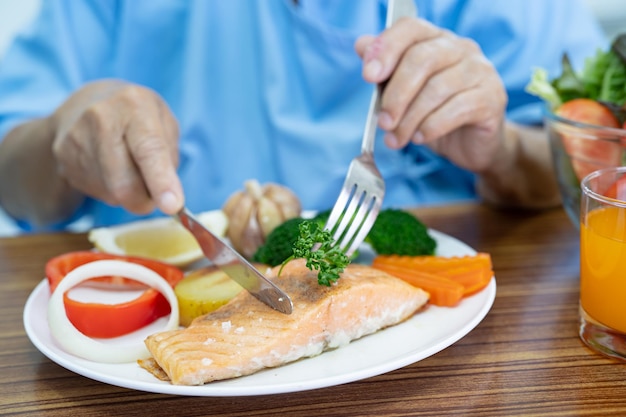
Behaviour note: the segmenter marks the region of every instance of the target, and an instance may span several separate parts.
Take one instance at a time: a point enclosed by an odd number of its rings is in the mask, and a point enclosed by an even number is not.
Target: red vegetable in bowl
[[[620,178],[614,183],[611,186],[604,194],[607,197],[624,201],[626,201],[626,176]]]
[[[557,109],[556,114],[564,118],[583,123],[614,128],[618,128],[620,127],[618,119],[615,116],[606,106],[595,100],[583,98],[579,98],[565,102]]]
[[[603,167],[620,165],[623,149],[614,142],[591,139],[587,136],[593,132],[584,134],[581,130],[581,134],[569,133],[562,133],[563,144],[567,153],[571,158],[572,166],[579,181],[591,172]],[[556,110],[556,114],[561,117],[578,122],[601,127],[621,128],[619,121],[610,109],[601,103],[591,99],[579,98],[565,102]]]

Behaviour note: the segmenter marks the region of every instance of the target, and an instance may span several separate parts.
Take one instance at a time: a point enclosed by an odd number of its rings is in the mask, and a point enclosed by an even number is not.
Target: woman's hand
[[[424,20],[413,18],[402,18],[378,36],[364,36],[358,39],[355,48],[364,61],[363,76],[368,82],[379,83],[388,80],[383,93],[379,118],[379,126],[386,131],[385,143],[392,148],[401,148],[409,143],[426,144],[461,167],[477,172],[487,169],[500,150],[504,129],[504,120],[507,96],[504,86],[496,70],[473,41],[436,27]]]
[[[51,117],[54,134],[52,149],[58,172],[74,189],[115,206],[120,206],[139,214],[149,213],[157,207],[166,213],[173,214],[183,206],[183,192],[176,170],[178,162],[178,127],[175,118],[163,100],[153,90],[112,79],[89,84],[71,96]]]

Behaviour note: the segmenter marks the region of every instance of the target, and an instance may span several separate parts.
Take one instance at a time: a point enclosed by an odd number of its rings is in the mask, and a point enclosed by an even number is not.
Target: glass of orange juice
[[[626,360],[626,166],[599,170],[587,175],[581,182],[582,193],[580,219],[580,242],[581,246],[580,263],[580,337],[588,346],[602,354],[615,358]]]

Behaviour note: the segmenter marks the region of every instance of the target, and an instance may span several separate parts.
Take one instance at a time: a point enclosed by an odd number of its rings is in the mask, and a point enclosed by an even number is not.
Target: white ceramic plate
[[[197,386],[178,386],[158,380],[136,364],[103,364],[85,360],[65,352],[54,340],[49,331],[46,314],[49,295],[48,283],[44,279],[33,291],[26,302],[23,319],[26,332],[33,344],[48,358],[69,370],[92,379],[117,386],[150,392],[194,396],[239,396],[272,394],[301,391],[343,384],[392,371],[429,357],[458,341],[480,323],[492,306],[497,291],[494,277],[488,286],[480,292],[464,299],[458,306],[451,308],[429,306],[405,322],[352,342],[347,346],[276,368],[268,369],[249,376]],[[431,230],[431,234],[437,241],[437,254],[444,256],[460,256],[476,253],[471,247],[443,233]],[[163,327],[166,317],[130,335],[105,342],[121,344],[139,340]],[[366,247],[362,252],[362,259],[367,260],[372,254]]]

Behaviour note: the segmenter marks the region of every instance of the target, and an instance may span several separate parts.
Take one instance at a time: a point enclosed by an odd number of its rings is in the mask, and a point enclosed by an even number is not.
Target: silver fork
[[[372,227],[381,208],[385,192],[385,183],[374,161],[373,153],[383,85],[377,85],[373,92],[367,117],[362,141],[361,154],[352,160],[338,198],[329,216],[325,229],[331,232],[337,245],[349,256],[356,250],[363,241]],[[416,16],[416,8],[413,0],[389,0],[386,21],[386,28],[390,27],[399,18],[405,16]]]

